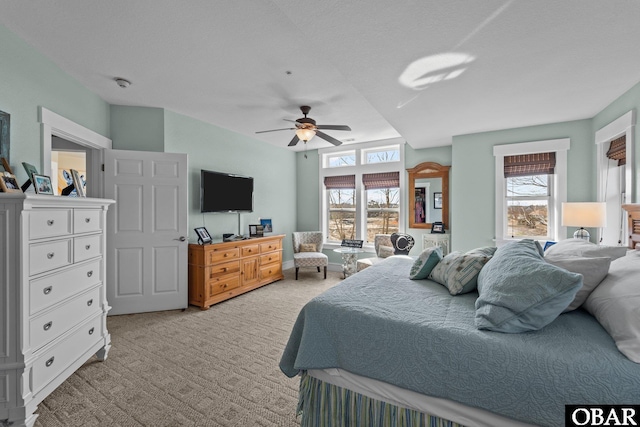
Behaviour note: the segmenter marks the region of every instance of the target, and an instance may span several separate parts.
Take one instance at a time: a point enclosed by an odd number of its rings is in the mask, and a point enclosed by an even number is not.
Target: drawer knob
[[[50,294],[52,290],[52,286],[49,286],[43,289],[43,293],[46,295]]]
[[[50,226],[54,225],[54,223],[55,221],[51,219],[49,220],[47,220],[47,225]]]
[[[88,223],[90,222],[91,218],[85,218],[85,222]]]
[[[55,357],[52,357],[45,362],[46,367],[50,367],[54,362]]]
[[[47,322],[47,323],[43,325],[43,329],[46,331],[48,331],[52,326],[52,321],[51,321]]]
[[[54,253],[52,252],[51,252],[47,254],[47,258],[50,259],[52,259],[54,257]]]
[[[87,277],[91,277],[93,273],[93,271],[88,271],[87,273]]]
[[[85,248],[87,250],[89,250],[91,246],[92,245],[86,245]]]
[[[94,329],[96,328],[92,327],[88,332],[90,336],[91,335],[94,333]]]
[[[87,306],[91,306],[93,302],[93,299],[91,299],[87,301]]]

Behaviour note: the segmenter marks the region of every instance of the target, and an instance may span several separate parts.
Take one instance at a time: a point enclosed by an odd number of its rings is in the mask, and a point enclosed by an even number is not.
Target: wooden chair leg
[[[327,266],[324,266],[324,279],[328,278],[327,277]]]
[[[298,280],[298,275],[299,267],[296,267],[295,270],[295,280]]]

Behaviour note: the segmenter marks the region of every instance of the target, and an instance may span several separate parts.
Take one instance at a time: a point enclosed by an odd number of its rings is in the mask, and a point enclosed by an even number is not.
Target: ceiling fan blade
[[[275,129],[271,130],[259,131],[255,132],[256,134],[263,133],[271,132],[275,131],[290,130],[294,130],[297,128],[284,128],[280,129]]]
[[[299,139],[297,135],[295,135],[288,145],[289,146],[294,146],[298,143]]]
[[[336,146],[338,146],[342,144],[342,142],[320,131],[316,131],[316,135],[321,138],[327,141]]]
[[[336,130],[347,131],[351,131],[350,127],[346,125],[319,125],[318,124],[317,129]]]

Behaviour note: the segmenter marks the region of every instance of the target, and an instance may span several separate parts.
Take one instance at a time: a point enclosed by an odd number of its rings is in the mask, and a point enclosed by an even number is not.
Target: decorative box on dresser
[[[37,416],[35,412],[39,403],[96,353],[99,360],[105,360],[110,346],[110,338],[106,326],[107,305],[105,288],[106,212],[112,200],[13,193],[0,193],[0,425],[33,426]]]
[[[282,271],[282,242],[285,235],[274,235],[263,237],[202,245],[194,244],[189,244],[188,253],[189,271],[188,275],[189,289],[189,303],[205,310],[212,305],[284,278]]]

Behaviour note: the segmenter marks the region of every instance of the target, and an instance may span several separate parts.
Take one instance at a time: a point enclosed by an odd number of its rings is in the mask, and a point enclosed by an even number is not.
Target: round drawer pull
[[[85,249],[88,250],[90,249],[91,245],[85,245]]]
[[[52,290],[52,286],[49,286],[43,289],[43,293],[46,295],[50,294]]]
[[[93,299],[91,299],[87,301],[87,306],[91,306],[93,302]]]
[[[49,219],[51,220],[47,220],[47,225],[50,226],[54,225],[54,222],[56,221]]]
[[[51,358],[47,360],[45,364],[47,366],[45,367],[50,367],[54,362],[55,357],[51,357]]]
[[[93,271],[88,271],[87,273],[87,277],[91,277],[93,273]]]
[[[51,252],[47,254],[47,258],[50,259],[52,259],[54,257],[54,253],[52,252]]]
[[[43,329],[46,331],[48,331],[52,326],[52,321],[51,321],[47,322],[47,323],[43,325]]]
[[[88,223],[90,222],[91,218],[85,218],[85,222]]]
[[[90,336],[91,335],[94,333],[94,329],[96,328],[92,327],[88,332]]]

